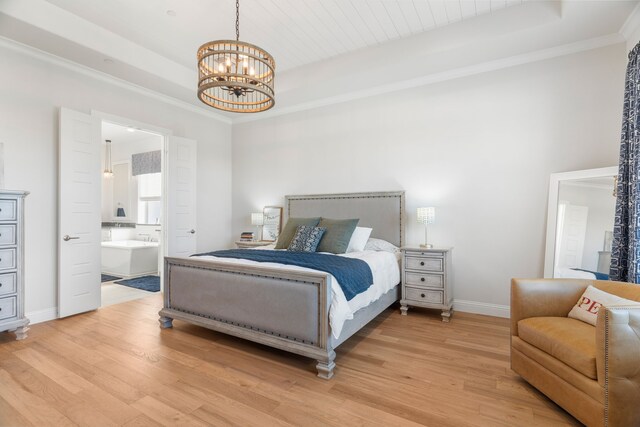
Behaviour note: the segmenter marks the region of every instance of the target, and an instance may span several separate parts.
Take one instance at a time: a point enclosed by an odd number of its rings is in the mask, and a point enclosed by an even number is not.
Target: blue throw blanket
[[[304,267],[329,273],[335,277],[344,292],[346,299],[350,300],[370,287],[373,283],[373,276],[369,265],[360,259],[356,259],[321,253],[297,252],[277,250],[232,249],[196,254],[191,256],[213,256],[223,258],[232,258],[245,259],[260,262],[269,262]]]

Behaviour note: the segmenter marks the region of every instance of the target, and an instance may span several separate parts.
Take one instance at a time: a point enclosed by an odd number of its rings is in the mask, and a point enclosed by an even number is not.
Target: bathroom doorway
[[[146,264],[130,259],[130,266],[114,270],[102,267],[103,239],[113,246],[127,246],[131,256],[143,255],[153,258],[149,252],[129,246],[157,247],[159,267],[165,256],[187,257],[196,252],[197,236],[196,218],[197,174],[197,141],[173,135],[171,130],[94,110],[89,114],[61,107],[59,116],[58,245],[58,317],[62,318],[100,308],[102,297],[101,272],[121,274],[133,279],[143,276],[160,276],[160,292],[162,292],[163,268],[135,269]],[[124,160],[117,158],[115,137],[125,139],[127,134],[133,134],[131,141],[122,144],[127,148],[140,135],[160,141],[160,198],[157,194],[158,179],[136,177],[156,173],[143,168],[157,163],[151,154],[134,161],[132,150]],[[119,125],[112,129],[115,133],[103,135],[102,125]],[[105,166],[112,182],[106,183],[107,191],[102,190]],[[104,204],[105,214],[103,219],[102,192],[112,197]],[[122,302],[130,297],[107,299],[106,304]],[[148,283],[142,289],[132,288],[146,293]],[[137,163],[143,164],[141,173]],[[154,147],[144,152],[157,151]],[[109,150],[106,141],[110,137]],[[139,296],[148,294],[134,292]]]
[[[101,132],[102,157],[101,266],[101,307],[107,306],[146,297],[160,291],[160,274],[163,256],[163,167],[164,137],[160,134],[134,127],[102,120]]]

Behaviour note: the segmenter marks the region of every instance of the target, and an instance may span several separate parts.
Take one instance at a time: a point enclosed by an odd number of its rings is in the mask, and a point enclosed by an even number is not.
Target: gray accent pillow
[[[289,218],[285,226],[281,232],[276,243],[275,249],[287,249],[289,246],[297,230],[297,227],[301,225],[314,227],[317,226],[320,221],[321,217],[315,217],[313,218]]]
[[[307,252],[315,252],[318,245],[327,228],[306,226],[297,226],[297,230],[288,248],[288,251]]]
[[[317,248],[317,252],[327,252],[337,254],[346,253],[350,239],[360,219],[335,220],[335,219],[322,218],[317,227],[322,227],[327,229]]]

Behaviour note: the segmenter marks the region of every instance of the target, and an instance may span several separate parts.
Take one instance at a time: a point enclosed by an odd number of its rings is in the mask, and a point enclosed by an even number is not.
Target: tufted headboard
[[[376,192],[335,194],[293,195],[285,196],[285,217],[322,217],[338,219],[360,218],[358,226],[373,228],[371,237],[382,239],[401,247],[405,242],[405,191],[395,191],[393,192]]]

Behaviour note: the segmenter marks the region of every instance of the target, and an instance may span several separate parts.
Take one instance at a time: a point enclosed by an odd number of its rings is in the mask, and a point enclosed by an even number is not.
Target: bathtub
[[[131,277],[153,274],[158,274],[158,243],[133,240],[123,240],[121,241],[109,241],[101,243],[102,249],[101,261],[102,265],[102,273],[126,278]]]

